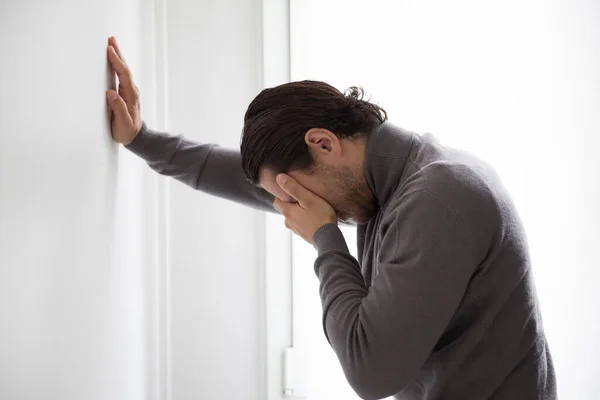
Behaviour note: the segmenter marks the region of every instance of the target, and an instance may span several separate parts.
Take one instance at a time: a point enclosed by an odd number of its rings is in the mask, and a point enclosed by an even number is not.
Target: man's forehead
[[[255,185],[257,185],[264,188],[265,184],[267,184],[271,182],[274,182],[276,177],[276,173],[272,170],[267,167],[261,167],[259,171],[258,180]]]

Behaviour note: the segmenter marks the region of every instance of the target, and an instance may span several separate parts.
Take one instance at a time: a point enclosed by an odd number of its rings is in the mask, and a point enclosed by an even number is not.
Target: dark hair
[[[312,128],[322,128],[330,131],[340,138],[348,138],[371,133],[375,128],[387,119],[387,114],[383,108],[364,99],[364,90],[359,87],[351,87],[343,93],[329,84],[323,82],[307,80],[283,84],[272,88],[264,89],[250,104],[245,114],[241,145],[242,166],[248,180],[253,183],[257,183],[261,166],[268,166],[278,173],[296,170],[309,170],[314,163],[304,139],[306,132]]]

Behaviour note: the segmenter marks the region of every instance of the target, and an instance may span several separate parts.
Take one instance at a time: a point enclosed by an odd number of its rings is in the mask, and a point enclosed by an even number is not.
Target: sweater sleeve
[[[149,129],[144,122],[140,132],[126,148],[146,161],[153,170],[160,174],[174,178],[195,189],[258,209],[268,211],[274,211],[273,205],[274,197],[268,192],[251,184],[246,180],[241,164],[241,156],[239,151],[225,149],[213,144],[200,144],[188,139],[181,135],[174,135]]]
[[[472,275],[478,264],[473,234],[447,205],[427,191],[421,191],[408,195],[381,223],[382,236],[377,262],[374,266],[375,277],[370,287],[366,286],[357,261],[349,253],[340,230],[333,224],[323,226],[313,237],[313,244],[319,253],[315,263],[315,271],[320,281],[320,291],[323,307],[323,324],[325,333],[340,362],[349,383],[363,399],[381,399],[399,392],[412,381],[428,357],[450,321],[462,298]]]

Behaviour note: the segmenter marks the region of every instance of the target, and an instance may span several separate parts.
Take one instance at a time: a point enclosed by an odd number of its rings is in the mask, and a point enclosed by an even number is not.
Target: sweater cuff
[[[153,135],[152,131],[149,130],[145,122],[142,122],[142,126],[138,134],[134,137],[133,141],[124,147],[129,150],[136,154],[140,154],[144,153],[150,142],[149,139],[151,139]]]
[[[345,239],[337,224],[333,223],[325,224],[317,230],[313,236],[312,243],[319,255],[330,250],[338,250],[350,253],[349,252]]]

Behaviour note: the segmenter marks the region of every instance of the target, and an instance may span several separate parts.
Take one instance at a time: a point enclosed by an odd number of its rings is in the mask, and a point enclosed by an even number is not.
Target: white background
[[[597,136],[600,129],[600,3],[593,1],[505,1],[501,2],[424,0],[414,1],[359,1],[335,0],[291,0],[291,80],[314,79],[327,81],[340,89],[360,84],[387,110],[392,122],[417,132],[431,132],[445,143],[472,151],[494,165],[512,194],[523,219],[529,236],[534,272],[547,335],[555,362],[560,398],[593,400],[600,390],[599,374],[600,296],[597,286],[600,277],[597,247],[600,242],[600,161]],[[308,389],[311,400],[338,400],[355,398],[348,389],[336,359],[322,333],[318,283],[312,270],[314,250],[300,239],[294,238],[294,261],[296,312],[304,315],[302,330],[309,338],[305,343],[311,355]]]

